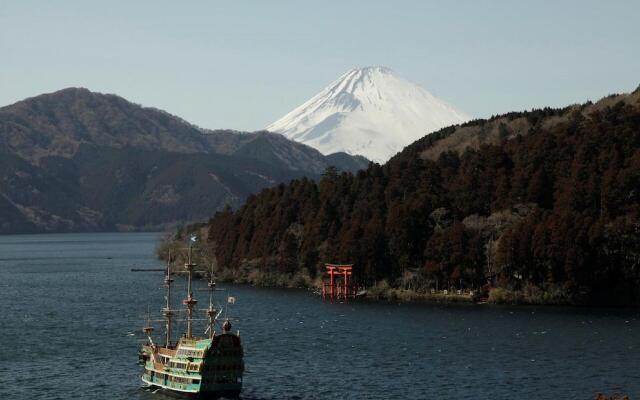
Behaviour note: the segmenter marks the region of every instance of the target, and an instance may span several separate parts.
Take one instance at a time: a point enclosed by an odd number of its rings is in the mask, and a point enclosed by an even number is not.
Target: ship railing
[[[159,347],[158,353],[161,355],[172,357],[175,357],[176,354],[176,350],[174,349],[169,349],[161,347],[160,349]]]
[[[158,362],[155,362],[153,363],[154,369],[162,371],[167,367],[163,364]]]
[[[181,338],[180,343],[180,345],[188,347],[195,347],[198,341],[196,340]]]

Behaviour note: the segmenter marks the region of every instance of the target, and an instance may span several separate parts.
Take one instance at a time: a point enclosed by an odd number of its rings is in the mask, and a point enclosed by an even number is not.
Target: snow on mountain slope
[[[390,69],[383,67],[368,67],[352,69],[315,96],[266,128],[270,131],[280,133],[291,139],[308,145],[317,149],[324,154],[329,154],[342,151],[351,154],[362,155],[375,162],[384,162],[407,145],[429,133],[444,127],[468,121],[470,117],[437,98],[419,86],[398,76]]]

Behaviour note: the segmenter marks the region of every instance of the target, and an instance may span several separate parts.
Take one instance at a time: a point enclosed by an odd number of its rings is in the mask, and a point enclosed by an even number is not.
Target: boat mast
[[[206,311],[208,316],[209,321],[209,325],[207,330],[209,331],[210,338],[213,338],[215,334],[214,329],[214,325],[219,311],[213,308],[213,293],[215,290],[216,285],[213,276],[213,265],[211,269],[208,285],[209,292],[209,307]]]
[[[151,335],[154,329],[151,323],[150,310],[149,305],[147,308],[147,313],[146,324],[143,328],[143,332],[147,335],[148,340],[151,346],[155,345],[154,344]]]
[[[166,302],[164,310],[163,308],[163,313],[166,320],[166,340],[165,347],[169,348],[171,344],[172,330],[172,322],[173,310],[171,310],[171,283],[174,281],[171,278],[171,253],[169,253],[167,264],[165,280],[164,281],[164,285],[166,289]]]
[[[193,297],[192,286],[192,275],[193,269],[196,264],[192,263],[192,246],[190,242],[188,250],[188,262],[184,265],[188,273],[187,298],[183,300],[183,304],[187,306],[187,331],[186,336],[189,340],[193,337],[192,332],[193,316],[193,307],[197,304],[197,300]]]

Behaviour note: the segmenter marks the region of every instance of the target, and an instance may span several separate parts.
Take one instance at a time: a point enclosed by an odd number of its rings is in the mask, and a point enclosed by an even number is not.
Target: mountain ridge
[[[226,204],[236,207],[251,193],[276,184],[304,176],[316,178],[331,165],[351,171],[366,167],[368,161],[356,158],[332,159],[307,146],[290,141],[280,135],[266,132],[243,133],[230,130],[211,130],[198,127],[165,111],[138,105],[116,95],[96,93],[84,88],[68,88],[59,91],[29,98],[0,108],[0,151],[3,155],[0,171],[0,194],[1,200],[0,233],[138,229],[160,229],[167,224],[184,223],[208,216]],[[92,191],[110,200],[106,202],[92,196]],[[189,213],[174,209],[180,206],[193,209]],[[188,185],[198,185],[193,192]]]

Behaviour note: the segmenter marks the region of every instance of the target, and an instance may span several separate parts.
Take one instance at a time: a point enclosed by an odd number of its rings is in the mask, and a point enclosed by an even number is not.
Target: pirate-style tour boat
[[[208,283],[209,297],[209,307],[201,310],[196,309],[197,300],[193,296],[192,278],[195,265],[192,261],[192,245],[188,249],[188,260],[185,265],[187,276],[187,297],[181,302],[185,307],[181,309],[172,309],[171,297],[172,275],[170,260],[167,264],[164,281],[166,303],[161,311],[164,318],[156,322],[163,322],[165,326],[165,333],[162,344],[152,339],[153,330],[152,321],[147,315],[147,324],[143,329],[147,341],[139,352],[139,363],[144,366],[142,381],[150,388],[187,396],[212,398],[223,397],[238,397],[241,392],[244,368],[243,351],[239,332],[232,333],[230,319],[220,317],[223,311],[226,313],[227,304],[223,307],[213,302],[216,286],[211,272]],[[186,322],[186,332],[175,340],[172,334],[173,323],[180,320],[173,317],[184,314]],[[206,321],[207,327],[202,338],[194,335],[194,325],[195,321]],[[203,311],[207,318],[194,318],[195,311]],[[227,296],[225,304],[234,303],[236,298]]]

